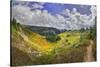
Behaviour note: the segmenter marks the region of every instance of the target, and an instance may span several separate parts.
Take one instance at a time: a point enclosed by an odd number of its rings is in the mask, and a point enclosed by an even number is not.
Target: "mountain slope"
[[[23,42],[28,43],[28,46],[30,46],[35,49],[39,51],[45,51],[43,50],[47,51],[45,50],[49,51],[47,50],[51,48],[51,47],[50,43],[46,41],[45,37],[42,36],[29,30],[23,26],[17,23],[14,23],[12,26],[12,40],[17,40],[15,41],[14,42],[18,41],[21,42],[25,41]],[[21,39],[21,41],[18,40]],[[17,38],[19,39],[16,39]],[[15,44],[15,46],[16,46],[16,45]]]
[[[34,26],[24,25],[25,27],[36,33],[39,33],[40,35],[47,36],[54,35],[52,34],[56,35],[66,31],[67,30],[60,30],[55,28],[49,27],[38,26]]]
[[[50,29],[51,30],[46,33],[46,34],[50,32],[51,32],[52,29],[55,33],[56,31],[53,29],[55,28],[39,27],[35,27],[35,26],[31,28],[34,28],[34,30],[33,31],[28,28],[24,25],[22,25],[16,22],[16,20],[14,20],[10,23],[12,24],[11,27],[12,36],[11,34],[12,43],[11,45],[12,51],[12,65],[25,65],[42,64],[48,64],[55,63],[72,62],[80,62],[84,61],[84,58],[86,50],[86,45],[90,45],[88,43],[87,35],[88,37],[89,31],[89,30],[83,32],[77,31],[69,31],[61,32],[59,35],[58,33],[55,35],[54,36],[50,35],[41,35],[41,32],[44,31],[44,32]],[[60,39],[57,40],[54,38],[58,36]],[[51,41],[47,40],[50,39],[55,41]],[[39,30],[35,32],[35,28],[36,30]],[[36,28],[40,28],[38,29],[36,29]],[[24,62],[23,60],[24,58]],[[48,36],[48,39],[47,38]]]
[[[36,58],[34,57],[38,57],[42,55],[47,54],[52,51],[52,47],[53,48],[50,43],[46,41],[45,37],[31,31],[26,28],[18,23],[17,24],[15,20],[14,19],[12,23],[11,21],[12,26],[11,24],[11,33],[12,31],[11,35],[12,33],[11,37],[12,43],[11,41],[12,53],[12,65],[20,65],[27,64],[28,65],[33,63],[38,64],[38,62],[36,62]],[[26,62],[18,62],[18,58],[20,61],[21,57],[23,57],[25,61]],[[31,62],[27,63],[27,61],[28,60]],[[16,58],[15,56],[16,54]],[[25,59],[26,58],[28,59]]]

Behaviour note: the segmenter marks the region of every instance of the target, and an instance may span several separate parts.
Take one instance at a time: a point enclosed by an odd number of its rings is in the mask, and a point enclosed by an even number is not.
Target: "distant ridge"
[[[56,28],[49,27],[37,26],[24,25],[24,26],[32,31],[40,34],[41,35],[42,35],[46,36],[59,34],[66,31],[67,30],[60,30]]]

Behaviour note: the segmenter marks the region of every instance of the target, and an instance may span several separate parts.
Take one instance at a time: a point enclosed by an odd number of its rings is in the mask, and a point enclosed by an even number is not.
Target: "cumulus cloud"
[[[36,3],[32,5],[32,9],[36,9],[41,8],[39,9],[45,8],[41,5]]]
[[[65,18],[62,16],[58,14],[59,15],[54,16],[50,14],[47,10],[42,10],[44,11],[37,9],[33,11],[31,11],[29,7],[25,6],[17,5],[12,8],[12,13],[13,17],[17,19],[19,22],[19,23],[27,25],[43,26],[52,27],[60,29],[64,29],[65,25]]]
[[[68,9],[63,10],[62,13],[63,15],[68,16],[70,17],[66,18],[63,16],[59,14],[54,15],[50,14],[47,10],[41,10],[36,8],[41,8],[41,9],[44,7],[38,4],[33,4],[33,7],[32,8],[36,9],[32,11],[31,12],[31,8],[27,6],[18,5],[14,6],[13,5],[12,12],[12,16],[17,19],[18,22],[25,25],[41,26],[52,27],[59,29],[75,30],[78,30],[82,28],[86,28],[93,27],[95,23],[96,9],[96,7],[95,6],[91,6],[90,10],[91,14],[89,15],[85,15],[85,14],[83,15],[78,12],[76,8],[72,8],[74,9],[72,11]]]
[[[16,18],[18,22],[20,22],[22,24],[27,24],[32,21],[30,20],[32,17],[32,12],[30,12],[30,8],[25,6],[17,5],[18,6],[14,6],[12,9],[12,17]]]
[[[70,10],[68,9],[66,9],[62,11],[62,14],[66,16],[70,16]]]
[[[83,14],[85,15],[80,14],[77,10],[76,8],[72,8],[74,9],[71,11],[68,9],[65,10],[61,13],[67,16],[69,16],[69,19],[68,17],[66,21],[67,25],[71,26],[68,28],[71,29],[77,29],[77,30],[82,28],[86,29],[87,28],[93,27],[95,24],[96,11],[96,7],[95,6],[91,6],[90,10],[91,14],[89,15]],[[66,29],[68,29],[67,26]]]

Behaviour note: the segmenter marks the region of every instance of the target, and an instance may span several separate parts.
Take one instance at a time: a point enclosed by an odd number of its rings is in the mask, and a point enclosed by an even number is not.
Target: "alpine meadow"
[[[69,63],[88,62],[92,62],[96,61],[96,24],[97,22],[96,5],[89,5],[73,4],[55,3],[42,2],[26,1],[12,1],[11,4],[11,22],[10,20],[11,28],[11,66],[20,66],[35,65],[54,64]]]

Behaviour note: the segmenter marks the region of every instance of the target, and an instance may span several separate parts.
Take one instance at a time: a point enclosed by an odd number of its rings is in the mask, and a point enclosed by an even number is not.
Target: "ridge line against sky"
[[[12,16],[17,19],[17,21],[21,23],[22,24],[29,25],[40,26],[53,27],[59,29],[75,30],[80,30],[78,29],[85,28],[85,29],[88,28],[93,27],[95,24],[96,10],[96,6],[94,5],[78,5],[70,4],[54,3],[38,2],[36,2],[32,1],[34,2],[22,1],[13,1],[12,4]]]

